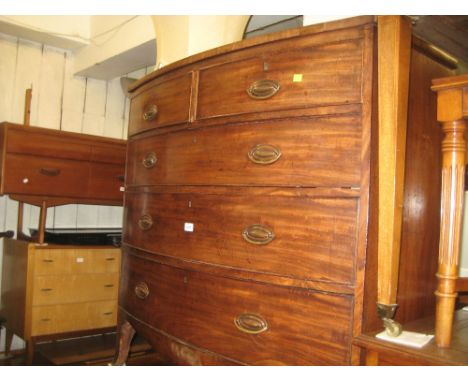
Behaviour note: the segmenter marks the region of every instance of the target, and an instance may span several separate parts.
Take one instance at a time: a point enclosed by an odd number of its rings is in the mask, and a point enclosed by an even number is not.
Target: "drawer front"
[[[210,67],[200,70],[197,109],[197,118],[204,118],[256,112],[302,108],[310,106],[352,103],[361,102],[362,60],[362,39],[311,46],[307,44],[293,48],[287,47],[280,51],[271,51],[260,56]]]
[[[123,165],[95,163],[90,163],[90,177],[88,185],[88,192],[87,194],[89,198],[111,200],[123,202],[124,178],[125,169]]]
[[[348,364],[349,360],[352,320],[352,298],[348,296],[322,294],[296,288],[289,288],[222,278],[162,265],[133,256],[125,256],[120,302],[123,308],[141,320],[162,331],[194,345],[239,361],[254,365],[271,364],[310,365],[335,365]]]
[[[89,164],[85,162],[66,160],[42,158],[33,156],[25,155],[7,154],[3,183],[4,185],[4,193],[15,194],[43,195],[69,197],[82,197],[86,195],[88,183],[89,169]]]
[[[117,300],[107,301],[102,302],[69,304],[59,305],[32,307],[31,335],[35,336],[62,333],[110,327],[116,326],[117,322]]]
[[[125,165],[126,155],[126,144],[115,144],[113,145],[92,146],[91,151],[91,156],[90,158],[91,162],[111,163],[123,166]]]
[[[7,139],[7,152],[12,153],[28,155],[33,155],[66,159],[80,160],[84,161],[89,160],[91,149],[90,144],[76,142],[76,139],[60,136],[54,136],[47,132],[48,129],[44,132],[37,131],[43,129],[34,129],[24,128],[22,129],[9,129]],[[55,130],[51,132],[57,133]]]
[[[127,185],[187,184],[194,185],[299,185],[332,187],[337,186],[360,186],[361,128],[360,117],[346,116],[341,117],[294,119],[208,128],[157,135],[143,139],[130,140],[127,173]]]
[[[191,91],[192,74],[190,73],[184,75],[157,83],[152,87],[133,98],[131,102],[131,109],[129,123],[129,136],[142,131],[154,128],[186,122],[189,120],[189,114]]]
[[[46,275],[85,274],[118,273],[120,270],[120,249],[75,249],[66,249],[62,248],[52,249],[47,248],[41,249],[36,249],[34,256],[34,276]]]
[[[119,281],[119,273],[112,274],[100,274],[43,276],[35,276],[33,284],[33,306],[96,301],[112,300],[117,298]]]
[[[253,196],[245,193],[240,195],[227,195],[151,193],[127,193],[124,214],[125,228],[124,241],[133,246],[155,253],[245,269],[306,279],[350,284],[354,283],[354,258],[356,243],[357,217],[357,199],[346,199],[268,196]]]

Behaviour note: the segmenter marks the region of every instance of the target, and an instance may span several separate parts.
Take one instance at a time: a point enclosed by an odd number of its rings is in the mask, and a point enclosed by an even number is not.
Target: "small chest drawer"
[[[131,140],[129,144],[127,179],[127,185],[162,185],[166,184],[185,185],[277,185],[295,186],[299,185],[331,187],[345,186],[346,187],[359,186],[361,166],[361,119],[355,116],[293,119],[208,128],[156,135],[142,139]]]
[[[118,273],[120,269],[120,249],[76,249],[54,248],[52,249],[47,248],[43,249],[36,249],[34,260],[34,272],[35,276],[46,275],[84,274],[107,273]]]
[[[117,324],[117,300],[112,301],[79,303],[45,306],[37,306],[32,308],[31,329],[31,335],[35,336],[86,330],[93,329],[112,327]]]
[[[317,105],[325,105],[361,102],[362,60],[362,40],[357,39],[320,45],[308,45],[304,40],[296,41],[294,46],[283,46],[283,50],[273,51],[249,58],[206,68],[200,70],[197,110],[197,118],[201,119],[211,117],[257,112],[300,108]]]
[[[349,345],[352,322],[351,315],[352,300],[350,296],[330,295],[299,289],[252,283],[174,268],[129,255],[124,257],[124,269],[121,287],[120,305],[141,320],[156,328],[196,346],[252,365],[273,364],[306,365],[340,365],[349,363]]]
[[[85,162],[61,159],[51,159],[25,155],[7,154],[7,160],[8,166],[5,167],[3,183],[4,185],[4,193],[11,194],[46,195],[50,195],[67,197],[83,197],[87,193],[89,170],[89,165]]]
[[[250,195],[245,191],[235,195],[213,195],[197,193],[156,193],[146,194],[128,193],[126,198],[125,217],[125,242],[135,247],[159,254],[245,269],[306,279],[350,284],[354,282],[354,258],[356,243],[357,199],[311,198],[306,197]]]
[[[91,274],[58,276],[38,276],[34,278],[33,287],[33,306],[92,301],[108,300],[117,299],[119,280],[119,273],[113,274]]]
[[[155,128],[189,121],[189,114],[191,91],[192,74],[188,73],[178,77],[157,82],[152,87],[133,98],[131,104],[131,110],[129,122],[129,136],[142,131]]]

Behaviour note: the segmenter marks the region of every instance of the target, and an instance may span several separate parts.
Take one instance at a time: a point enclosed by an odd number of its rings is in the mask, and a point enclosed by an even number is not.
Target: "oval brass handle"
[[[258,334],[268,330],[268,325],[267,321],[260,316],[256,314],[252,313],[244,313],[235,318],[234,322],[238,330],[245,333],[252,334]]]
[[[56,176],[60,174],[60,169],[52,168],[42,168],[38,171],[43,175],[50,176]]]
[[[282,154],[280,149],[271,145],[265,144],[258,144],[251,149],[248,153],[248,158],[254,163],[264,165],[271,164],[275,162],[280,158]]]
[[[134,291],[135,295],[140,299],[144,300],[145,299],[149,296],[149,289],[147,284],[143,282],[140,282],[135,286]]]
[[[157,105],[152,104],[143,114],[143,120],[147,121],[151,121],[155,119],[158,113],[158,109]]]
[[[254,82],[247,90],[248,95],[253,99],[259,100],[263,99],[267,99],[275,95],[280,89],[280,85],[277,81],[268,79],[259,80]]]
[[[271,242],[275,237],[273,231],[268,227],[258,224],[247,226],[242,233],[244,240],[252,244],[259,245],[265,245]]]
[[[155,153],[154,152],[151,152],[147,153],[142,161],[143,166],[148,169],[154,167],[157,161],[157,157]]]
[[[150,229],[153,225],[153,221],[151,216],[145,214],[139,219],[138,224],[138,225],[140,229],[145,231]]]

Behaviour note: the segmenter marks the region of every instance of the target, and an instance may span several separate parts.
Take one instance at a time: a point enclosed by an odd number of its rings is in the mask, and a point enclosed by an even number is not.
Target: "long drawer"
[[[299,185],[332,187],[340,186],[351,187],[360,185],[361,157],[361,120],[359,116],[290,119],[207,128],[156,135],[141,139],[134,139],[129,142],[127,173],[127,185],[162,185],[166,184],[217,185],[279,185],[294,186]]]
[[[127,254],[124,258],[123,278],[121,284],[120,304],[123,309],[155,328],[196,346],[251,365],[274,364],[303,365],[337,365],[349,363],[352,317],[352,297],[320,293],[299,289],[251,283],[232,279],[228,279],[166,266]]]
[[[200,70],[197,109],[197,118],[201,119],[211,117],[257,112],[303,108],[309,106],[354,103],[361,102],[362,63],[362,39],[334,42],[317,45],[309,43],[304,39],[280,47],[272,47],[270,51],[261,53],[236,61],[209,66]]]
[[[117,299],[110,301],[80,303],[32,307],[31,330],[31,335],[36,336],[85,330],[112,327],[117,324]]]
[[[130,192],[126,194],[124,240],[127,244],[155,253],[244,269],[306,279],[351,284],[354,280],[354,260],[357,224],[357,198],[318,198],[283,196],[261,196],[241,193],[225,195],[205,194],[200,193],[142,193]]]
[[[90,301],[111,300],[117,298],[119,279],[119,273],[112,274],[96,274],[44,276],[38,276],[34,278],[33,287],[33,298],[32,302],[33,306],[48,305],[66,303],[86,302]]]
[[[55,248],[51,249],[47,248],[36,249],[34,260],[34,275],[57,275],[74,274],[101,273],[118,273],[120,269],[120,249],[98,249],[94,248],[90,249],[77,248]]]

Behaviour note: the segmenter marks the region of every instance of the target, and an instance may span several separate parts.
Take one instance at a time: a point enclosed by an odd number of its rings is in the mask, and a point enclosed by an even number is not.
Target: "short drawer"
[[[50,195],[66,197],[82,197],[86,195],[88,183],[89,169],[89,164],[85,162],[61,159],[52,159],[25,155],[7,154],[5,162],[5,167],[3,183],[4,193],[11,194],[46,195]]]
[[[32,307],[31,330],[31,335],[36,336],[70,332],[111,327],[116,326],[117,322],[117,300],[109,301],[89,303],[83,303]]]
[[[312,280],[350,284],[354,283],[354,260],[357,230],[357,198],[316,198],[285,196],[251,195],[245,190],[238,194],[222,195],[194,193],[127,193],[124,214],[125,226],[124,243],[154,253],[243,269]]]
[[[143,139],[134,139],[129,142],[129,150],[127,170],[127,185],[157,185],[161,184],[190,185],[266,185],[344,187],[360,186],[361,165],[361,119],[357,116],[344,116],[297,119],[292,119],[189,130],[151,136]]]
[[[34,306],[96,301],[117,299],[119,280],[119,273],[113,274],[93,274],[77,275],[35,276],[33,284],[33,298],[32,305]]]
[[[268,285],[224,278],[170,267],[129,255],[124,257],[124,267],[120,298],[120,303],[123,309],[155,328],[196,346],[248,364],[257,365],[341,365],[349,363],[352,317],[352,297],[314,292],[309,290]]]
[[[247,113],[303,108],[309,106],[355,103],[361,102],[362,62],[362,39],[356,39],[319,45],[311,45],[299,40],[279,51],[272,50],[256,56],[205,68],[200,70],[197,109],[197,118],[201,119],[205,118]]]
[[[49,275],[82,274],[119,273],[120,269],[120,249],[97,249],[93,248],[89,249],[75,248],[68,249],[64,248],[48,248],[40,249],[36,248],[34,256],[34,276]]]
[[[129,123],[129,136],[142,131],[154,128],[186,122],[189,120],[189,115],[191,91],[192,73],[188,73],[178,77],[169,79],[165,79],[155,82],[154,86],[138,95],[132,99]]]
[[[87,195],[89,198],[98,199],[113,200],[122,202],[123,198],[124,184],[124,177],[125,169],[123,165],[96,163],[90,163],[90,175]]]

